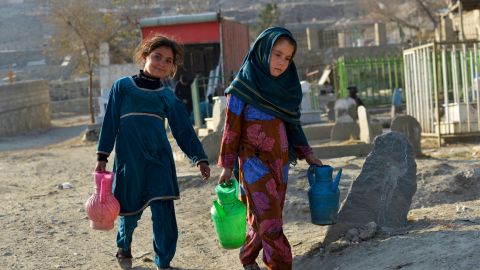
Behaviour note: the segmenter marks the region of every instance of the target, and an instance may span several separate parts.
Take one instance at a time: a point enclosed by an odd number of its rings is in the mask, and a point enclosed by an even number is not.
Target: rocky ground
[[[0,269],[117,269],[115,258],[115,230],[104,232],[90,229],[83,204],[93,191],[91,172],[95,164],[95,144],[82,142],[80,132],[85,129],[86,118],[56,121],[53,129],[46,132],[12,138],[0,139],[0,224],[2,230],[0,237]],[[480,162],[477,144],[453,144],[439,149],[435,148],[424,149],[425,157],[417,159],[417,192],[414,198],[406,227],[393,231],[379,230],[373,239],[349,244],[333,251],[326,251],[319,246],[327,228],[310,224],[307,195],[306,164],[302,161],[290,171],[289,189],[285,206],[285,232],[291,243],[294,255],[294,269],[477,269],[480,262]],[[206,183],[198,177],[196,169],[187,162],[178,162],[177,166],[182,198],[176,202],[176,212],[180,233],[177,251],[173,264],[181,269],[241,269],[238,257],[238,250],[227,250],[220,248],[216,240],[210,214],[211,201],[214,197],[214,189],[220,170],[212,165],[212,178]],[[147,209],[133,238],[134,269],[155,269],[152,252],[150,214]],[[335,168],[343,167],[344,173],[341,184],[342,199],[351,183],[359,174],[365,158],[345,157],[323,161]]]

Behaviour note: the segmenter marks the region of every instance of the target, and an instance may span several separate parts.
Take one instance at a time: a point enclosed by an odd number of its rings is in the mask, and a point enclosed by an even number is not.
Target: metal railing
[[[441,43],[432,43],[405,50],[403,54],[405,65],[405,86],[407,113],[418,120],[422,128],[422,135],[437,137],[440,144],[442,137],[452,137],[477,134],[480,130],[480,95],[479,91],[480,75],[480,60],[479,41],[465,41],[467,42]]]
[[[196,129],[205,127],[205,118],[212,117],[213,101],[213,96],[222,95],[226,87],[221,82],[227,80],[222,80],[222,77],[214,76],[207,77],[196,77],[191,85],[192,100],[192,104],[193,108],[192,112],[193,122]]]
[[[327,89],[322,89],[322,87],[315,83],[312,83],[310,86],[309,98],[310,104],[310,108],[313,112],[314,111],[326,112],[326,107],[328,102],[332,100],[335,100],[335,96],[331,93],[326,90]],[[330,90],[333,91],[333,88]]]
[[[220,83],[212,84],[212,81],[218,77],[196,77],[191,85],[192,103],[192,113],[191,117],[195,128],[205,128],[206,119],[212,117],[213,101],[208,99],[209,94],[212,94],[212,96],[223,95],[224,91],[229,84],[229,80],[225,79],[228,83],[225,85]],[[327,104],[330,100],[335,99],[322,90],[318,84],[312,83],[310,86],[310,91],[308,95],[310,104],[310,110],[325,112]],[[217,82],[221,82],[221,80],[217,80]]]
[[[390,104],[393,91],[396,88],[403,88],[404,83],[403,66],[403,60],[401,55],[385,55],[387,56],[369,57],[340,57],[336,63],[336,89],[339,89],[339,97],[348,97],[348,92],[347,88],[350,86],[356,86],[358,90],[358,95],[365,104],[379,105],[380,104]]]

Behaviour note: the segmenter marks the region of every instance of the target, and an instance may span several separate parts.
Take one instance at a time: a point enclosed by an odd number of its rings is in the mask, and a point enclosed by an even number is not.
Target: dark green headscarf
[[[251,47],[243,62],[239,72],[234,80],[226,90],[226,94],[232,93],[245,102],[253,105],[257,108],[263,111],[279,118],[286,122],[296,125],[300,125],[300,112],[299,108],[302,98],[302,94],[301,87],[295,65],[292,61],[286,71],[278,77],[274,77],[270,75],[269,62],[273,46],[279,37],[285,36],[295,42],[291,32],[284,28],[278,27],[273,27],[265,30],[259,35]]]

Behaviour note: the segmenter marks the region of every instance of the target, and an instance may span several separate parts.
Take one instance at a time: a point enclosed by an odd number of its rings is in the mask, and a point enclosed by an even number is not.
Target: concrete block
[[[306,111],[308,112],[302,111],[300,120],[302,124],[306,124],[317,123],[321,122],[321,112],[319,111]]]
[[[218,157],[220,150],[220,146],[223,134],[223,132],[218,131],[220,132],[213,132],[201,139],[201,142],[203,146],[205,152],[208,157],[210,164],[216,164],[218,159]]]
[[[199,137],[204,137],[208,135],[212,130],[211,130],[207,128],[200,128],[199,130],[198,128],[197,135]]]
[[[368,155],[373,148],[372,144],[358,143],[359,144],[337,145],[313,145],[311,146],[314,152],[315,156],[321,159],[326,159],[342,157],[348,156],[352,156],[363,157]]]
[[[334,125],[334,123],[320,123],[316,124],[311,124],[302,126],[302,128],[308,141],[330,139],[330,134],[332,129]]]
[[[34,130],[40,130],[50,128],[50,102],[48,84],[44,81],[26,81],[17,83],[0,86],[0,95],[2,98],[0,101],[0,136],[12,136]]]

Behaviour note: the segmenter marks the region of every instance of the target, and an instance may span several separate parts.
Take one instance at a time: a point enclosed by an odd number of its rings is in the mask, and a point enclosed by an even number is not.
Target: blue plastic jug
[[[333,168],[327,165],[318,166],[316,165],[311,165],[308,170],[307,176],[310,187],[308,193],[311,218],[312,223],[318,225],[328,225],[335,224],[339,207],[339,202],[340,192],[338,187],[341,176],[342,169],[340,169],[334,182],[332,178]]]

